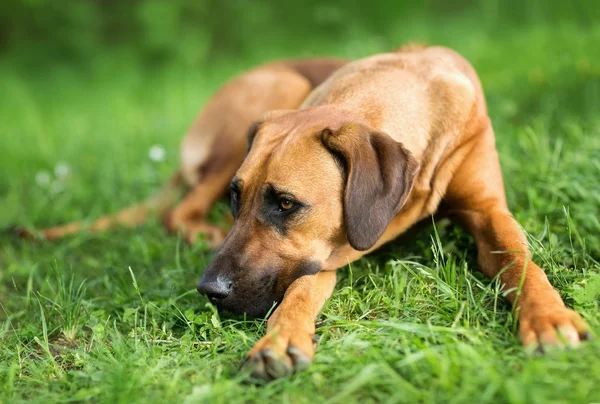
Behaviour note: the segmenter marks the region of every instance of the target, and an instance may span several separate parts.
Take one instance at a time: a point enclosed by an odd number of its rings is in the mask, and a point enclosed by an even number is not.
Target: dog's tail
[[[135,227],[145,222],[150,215],[162,216],[170,207],[174,205],[179,197],[184,186],[183,176],[178,171],[162,186],[161,190],[142,202],[123,209],[114,214],[101,217],[90,223],[85,221],[77,221],[54,227],[42,229],[35,229],[17,228],[13,230],[18,237],[36,240],[51,240],[82,232],[97,232],[120,226],[123,227]]]

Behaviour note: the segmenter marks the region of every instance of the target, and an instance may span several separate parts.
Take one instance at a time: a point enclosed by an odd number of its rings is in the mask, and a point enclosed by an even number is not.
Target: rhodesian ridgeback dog
[[[262,317],[274,308],[267,322],[267,333],[248,353],[245,364],[255,377],[269,380],[301,369],[312,362],[315,351],[315,317],[336,286],[336,270],[389,242],[421,220],[439,212],[450,216],[472,234],[478,249],[478,265],[489,278],[499,277],[507,296],[519,314],[519,335],[525,346],[575,346],[591,336],[588,326],[578,314],[567,308],[542,271],[531,259],[525,236],[508,209],[493,130],[479,79],[471,65],[456,52],[442,47],[407,46],[394,53],[381,54],[345,64],[340,61],[330,62],[312,79],[288,65],[275,65],[250,72],[225,87],[207,106],[183,143],[181,176],[195,188],[168,216],[169,227],[183,226],[188,235],[201,232],[220,245],[197,286],[220,310]],[[234,223],[228,233],[203,221],[208,210],[229,184]],[[224,151],[213,133],[229,137]],[[241,133],[249,125],[248,148]],[[251,117],[263,116],[250,126]],[[267,97],[257,103],[257,93]],[[142,220],[134,214],[132,222]]]

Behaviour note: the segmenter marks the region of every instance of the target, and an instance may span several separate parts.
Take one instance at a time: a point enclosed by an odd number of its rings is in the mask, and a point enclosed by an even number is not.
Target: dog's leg
[[[473,148],[455,174],[444,198],[449,214],[457,219],[473,236],[478,249],[478,262],[481,269],[487,277],[494,278],[498,275],[509,300],[513,303],[519,319],[519,335],[524,345],[530,348],[545,348],[564,345],[577,346],[580,341],[589,337],[589,328],[579,314],[566,308],[558,292],[552,287],[543,271],[530,258],[526,238],[519,225],[508,210],[498,156],[495,146],[493,130],[490,128],[474,142]]]
[[[315,333],[315,318],[334,289],[336,281],[336,271],[322,271],[314,275],[302,276],[292,283],[286,292],[282,301],[268,320],[266,335],[254,345],[247,355],[244,367],[252,371],[252,376],[260,379],[269,380],[287,375],[302,369],[311,363],[315,352],[316,344],[314,337]]]
[[[223,171],[201,179],[197,185],[193,188],[175,208],[164,217],[164,224],[171,231],[181,231],[188,242],[193,243],[198,234],[204,234],[208,242],[211,247],[217,247],[223,240],[227,234],[227,230],[218,226],[209,223],[205,221],[206,217],[214,203],[222,196],[229,182],[235,171],[235,165],[231,169],[223,166]]]
[[[169,207],[175,203],[179,196],[183,187],[182,175],[178,173],[165,183],[160,191],[150,197],[145,201],[123,209],[116,213],[111,215],[106,215],[89,223],[82,221],[78,221],[43,229],[31,230],[23,228],[17,228],[16,232],[18,237],[36,240],[38,239],[52,240],[79,233],[85,231],[90,233],[99,232],[118,226],[129,227],[134,227],[146,221],[148,216],[162,214],[169,209]]]

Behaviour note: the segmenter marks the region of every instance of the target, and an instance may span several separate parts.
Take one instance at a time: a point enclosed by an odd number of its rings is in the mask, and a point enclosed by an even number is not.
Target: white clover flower
[[[163,161],[165,157],[166,153],[165,149],[160,145],[154,145],[150,148],[149,153],[149,157],[152,161],[157,162]]]
[[[54,172],[55,176],[59,179],[63,179],[67,177],[69,174],[71,170],[70,171],[70,166],[65,162],[59,162],[55,165],[54,170]]]
[[[44,170],[40,171],[38,171],[35,176],[35,181],[38,186],[42,188],[47,188],[49,185],[51,180],[51,176],[49,172]]]

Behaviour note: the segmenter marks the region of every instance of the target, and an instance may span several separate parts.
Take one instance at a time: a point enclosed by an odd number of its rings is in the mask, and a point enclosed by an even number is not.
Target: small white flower
[[[154,145],[150,148],[149,153],[149,157],[152,161],[157,162],[163,161],[165,157],[166,153],[165,149],[160,145]]]
[[[50,183],[51,179],[51,177],[50,173],[44,170],[40,171],[38,171],[35,176],[35,181],[38,186],[42,188],[47,188]]]
[[[54,170],[55,175],[58,179],[62,179],[68,176],[70,172],[70,166],[65,162],[59,162],[55,165]]]

